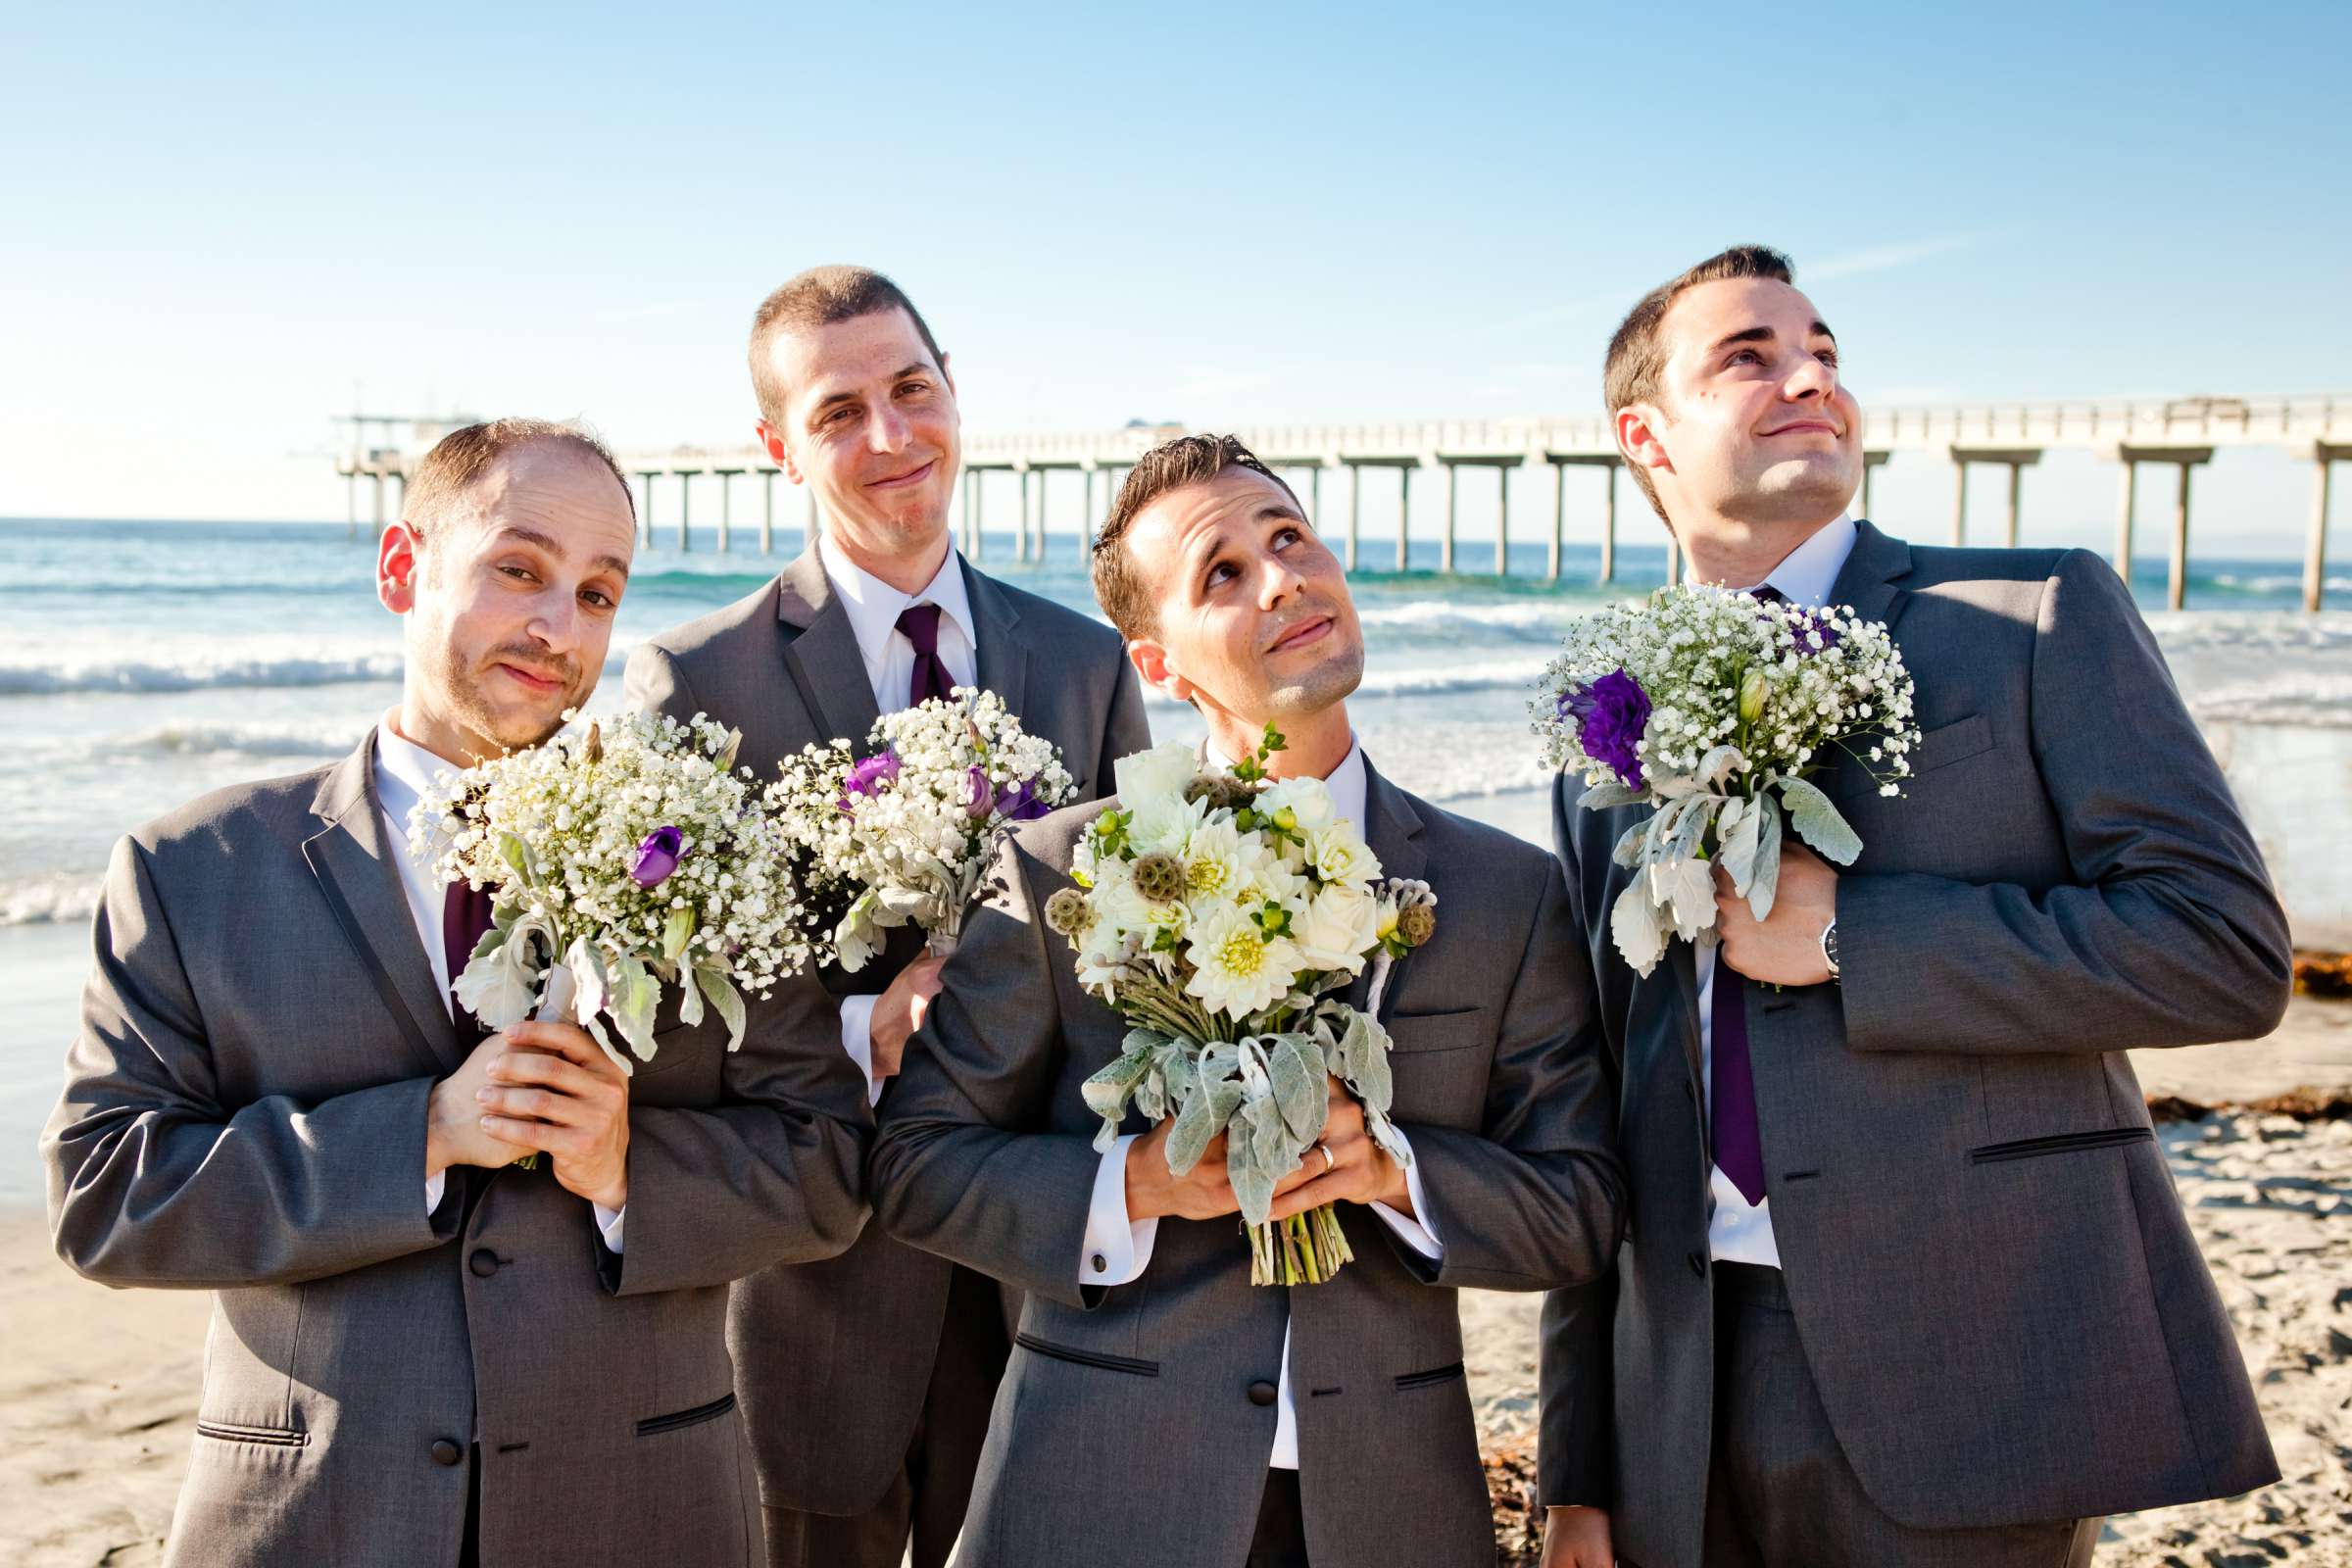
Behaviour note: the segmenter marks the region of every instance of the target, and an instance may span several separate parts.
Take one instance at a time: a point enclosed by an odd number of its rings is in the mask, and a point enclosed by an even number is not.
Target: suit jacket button
[[[428,1452],[435,1463],[445,1467],[453,1467],[459,1464],[464,1455],[463,1450],[457,1443],[447,1439],[433,1441]]]
[[[1254,1405],[1261,1406],[1273,1405],[1278,1397],[1278,1389],[1275,1383],[1261,1379],[1250,1383],[1247,1396]]]
[[[1702,1279],[1707,1276],[1707,1264],[1703,1253],[1694,1250],[1688,1255],[1688,1261],[1694,1275]]]
[[[475,1277],[489,1278],[499,1271],[500,1263],[494,1252],[486,1248],[477,1248],[469,1254],[467,1267]]]

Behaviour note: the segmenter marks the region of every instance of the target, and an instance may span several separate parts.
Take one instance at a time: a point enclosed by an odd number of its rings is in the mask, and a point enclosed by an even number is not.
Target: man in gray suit
[[[544,740],[593,691],[629,566],[635,525],[626,486],[600,445],[564,425],[507,419],[453,432],[424,459],[379,553],[378,597],[406,622],[402,700],[345,760],[316,772],[219,791],[118,843],[95,925],[95,960],[63,1097],[42,1140],[57,1250],[77,1271],[108,1284],[216,1291],[194,1449],[166,1552],[171,1564],[562,1565],[633,1561],[650,1542],[676,1563],[733,1568],[755,1561],[758,1536],[723,1335],[726,1283],[780,1258],[820,1258],[846,1248],[864,1218],[860,1165],[871,1122],[857,1073],[779,1004],[755,1003],[744,1044],[730,1054],[720,1027],[667,1028],[657,1060],[626,1078],[576,1026],[534,1022],[486,1038],[449,990],[488,919],[487,897],[439,884],[406,841],[406,815],[438,769]],[[535,1149],[542,1169],[509,1165]]]
[[[1436,935],[1395,969],[1380,1007],[1394,1041],[1395,1121],[1410,1146],[1403,1167],[1365,1136],[1361,1107],[1334,1080],[1322,1145],[1279,1185],[1275,1218],[1335,1201],[1356,1259],[1317,1287],[1255,1288],[1219,1140],[1185,1178],[1168,1173],[1168,1126],[1134,1124],[1102,1154],[1079,1086],[1120,1053],[1127,1024],[1076,985],[1073,950],[1041,919],[1100,804],[1057,811],[1009,839],[882,1115],[872,1169],[879,1222],[906,1241],[995,1274],[1028,1294],[1015,1352],[998,1397],[958,1562],[970,1568],[1084,1563],[1217,1568],[1393,1563],[1428,1568],[1494,1562],[1494,1533],[1464,1381],[1456,1287],[1530,1291],[1592,1280],[1618,1243],[1621,1183],[1610,1128],[1614,1083],[1592,1009],[1593,986],[1556,867],[1534,847],[1418,801],[1378,774],[1353,739],[1345,703],[1362,675],[1362,637],[1343,573],[1285,485],[1231,438],[1183,437],[1140,459],[1100,535],[1096,587],[1146,681],[1202,712],[1214,756],[1248,756],[1271,720],[1289,739],[1272,771],[1327,779],[1339,813],[1360,824],[1387,876],[1427,879],[1437,894]]]
[[[1150,744],[1140,689],[1110,630],[1077,612],[981,574],[950,547],[947,513],[959,468],[959,417],[947,359],[907,297],[881,274],[832,266],[805,272],[771,294],[756,314],[749,351],[762,444],[790,480],[811,486],[826,532],[775,579],[740,602],[648,641],[632,656],[625,679],[634,704],[682,715],[705,709],[743,730],[742,761],[763,774],[806,745],[843,737],[861,745],[876,716],[968,684],[995,691],[1029,732],[1054,742],[1084,800],[1103,786],[1113,760]],[[869,1230],[845,1255],[818,1265],[772,1268],[736,1288],[730,1338],[765,1509],[768,1560],[780,1568],[897,1568],[911,1539],[915,1568],[943,1564],[960,1526],[992,1396],[1008,1352],[1007,1306],[993,1282]],[[863,1071],[882,1100],[940,972],[910,927],[860,972],[804,984],[817,1024]]]
[[[1842,872],[1790,842],[1769,920],[1719,890],[1720,950],[1681,945],[1643,981],[1611,949],[1608,911],[1626,877],[1610,848],[1646,808],[1580,809],[1581,780],[1560,781],[1556,834],[1623,1074],[1623,1136],[1632,1178],[1632,1230],[1611,1281],[1547,1300],[1542,1468],[1544,1497],[1564,1525],[1578,1504],[1611,1504],[1619,1561],[1646,1568],[2081,1564],[2104,1514],[2245,1492],[2278,1475],[2226,1314],[2185,1225],[2125,1051],[2259,1037],[2277,1024],[2289,990],[2288,934],[2257,852],[2124,583],[2087,553],[1914,548],[1845,514],[1861,471],[1863,416],[1838,375],[1836,341],[1777,252],[1746,246],[1717,256],[1642,300],[1611,341],[1605,381],[1621,447],[1702,581],[1748,587],[1889,624],[1914,679],[1923,740],[1900,799],[1884,799],[1850,760],[1820,777],[1865,847]],[[1614,1310],[1614,1367],[1592,1353],[1591,1321]]]

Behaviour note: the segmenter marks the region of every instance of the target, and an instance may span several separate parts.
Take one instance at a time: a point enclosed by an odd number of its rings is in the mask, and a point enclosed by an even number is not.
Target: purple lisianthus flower
[[[978,820],[989,816],[995,805],[995,792],[992,788],[985,769],[977,765],[968,767],[962,803],[968,816]]]
[[[1580,746],[1587,756],[1609,766],[1629,788],[1642,789],[1644,780],[1638,750],[1651,712],[1651,702],[1636,679],[1619,668],[1591,683],[1571,685],[1558,700],[1560,717],[1576,721]]]
[[[885,751],[855,763],[845,782],[845,794],[836,804],[845,814],[855,811],[854,798],[870,798],[878,794],[883,786],[896,779],[903,766],[895,752]]]
[[[682,854],[683,838],[681,830],[675,826],[663,826],[649,834],[636,850],[630,867],[631,878],[641,887],[649,890],[660,885],[676,870]]]
[[[1048,813],[1049,806],[1037,797],[1033,780],[1023,780],[1006,786],[996,794],[995,810],[1007,820],[1024,821],[1036,819]]]

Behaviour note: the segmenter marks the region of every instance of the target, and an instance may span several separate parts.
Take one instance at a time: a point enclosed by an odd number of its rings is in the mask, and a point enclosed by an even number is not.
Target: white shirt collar
[[[870,668],[876,666],[902,612],[908,607],[927,602],[935,605],[974,648],[978,647],[959,554],[951,547],[931,581],[913,595],[905,594],[858,567],[837,544],[829,531],[819,537],[817,552],[834,593],[842,599],[859,649]]]
[[[1353,823],[1360,835],[1368,832],[1365,821],[1368,790],[1367,767],[1359,742],[1351,732],[1349,752],[1324,779],[1337,815]],[[1203,754],[1207,760],[1222,768],[1231,768],[1232,762],[1212,742],[1204,745]]]
[[[385,815],[401,826],[404,843],[410,812],[432,787],[436,773],[455,772],[460,769],[399,734],[396,727],[397,709],[386,711],[376,727],[374,755],[376,788]]]
[[[1786,558],[1754,588],[1773,587],[1791,603],[1818,610],[1828,604],[1837,579],[1857,541],[1858,531],[1850,514],[1841,514],[1834,522],[1818,530]]]

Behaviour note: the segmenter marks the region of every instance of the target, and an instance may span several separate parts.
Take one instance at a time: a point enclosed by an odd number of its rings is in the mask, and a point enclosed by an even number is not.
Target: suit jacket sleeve
[[[1613,1479],[1613,1384],[1611,1349],[1618,1278],[1614,1268],[1596,1280],[1551,1291],[1544,1300],[1540,1332],[1540,1417],[1538,1462],[1540,1501],[1544,1506],[1611,1506]],[[1582,887],[1574,841],[1567,824],[1575,806],[1566,780],[1554,787],[1554,839],[1570,889]],[[1571,900],[1580,951],[1592,952],[1591,933],[1584,920],[1582,900]],[[1606,1041],[1617,1079],[1622,1080],[1622,1055],[1612,1032]]]
[[[707,1108],[633,1106],[630,1112],[626,1246],[621,1255],[599,1250],[609,1289],[625,1296],[723,1284],[775,1263],[806,1262],[838,1255],[855,1242],[868,1215],[862,1167],[873,1131],[863,1075],[839,1045],[836,1004],[811,977],[784,980],[770,999],[751,1004],[744,1044],[724,1057],[722,1103]]]
[[[1097,799],[1114,792],[1115,762],[1120,759],[1149,749],[1152,743],[1138,673],[1122,654],[1117,660],[1112,698],[1104,733],[1104,745],[1091,790]]]
[[[631,1112],[627,1239],[623,1254],[598,1250],[608,1287],[623,1295],[722,1284],[777,1262],[803,1262],[838,1255],[856,1240],[867,1216],[862,1167],[872,1126],[863,1077],[840,1046],[838,1005],[812,975],[781,981],[773,998],[751,1004],[744,1045],[725,1059],[723,1103],[713,1108],[634,1107]],[[629,706],[684,720],[703,709],[675,656],[649,642],[631,653],[623,690]]]
[[[1998,1053],[2098,1052],[2258,1038],[2277,1026],[2292,984],[2288,928],[2255,845],[2125,585],[2098,557],[2069,552],[2044,588],[2031,677],[2031,738],[2039,774],[2063,837],[2074,879],[2042,891],[2012,884],[1978,885],[1917,873],[1841,877],[1838,898],[1845,1034],[1854,1050]]]
[[[398,1080],[307,1103],[279,1095],[231,1105],[220,1088],[201,1011],[146,853],[128,837],[117,843],[94,925],[95,962],[84,992],[79,1032],[68,1054],[65,1091],[41,1140],[56,1250],[76,1271],[109,1285],[206,1289],[292,1283],[338,1274],[435,1247],[454,1237],[461,1205],[447,1201],[430,1217],[422,1204],[429,1077]]]
[[[1054,965],[1069,962],[1064,946],[1042,923],[1030,879],[1035,860],[1008,836],[1000,849],[921,1028],[909,1043],[897,1084],[885,1098],[871,1173],[878,1221],[898,1239],[1054,1300],[1084,1307],[1099,1292],[1082,1293],[1076,1275],[1100,1155],[1087,1135],[1048,1131],[1049,1110],[1064,1054]]]
[[[1434,1264],[1398,1242],[1396,1249],[1408,1267],[1439,1286],[1537,1291],[1592,1280],[1611,1268],[1621,1232],[1625,1186],[1616,1147],[1616,1076],[1605,1054],[1590,958],[1578,942],[1569,900],[1557,867],[1545,862],[1500,1019],[1489,1080],[1484,1122],[1479,1131],[1403,1121],[1445,1251]]]

